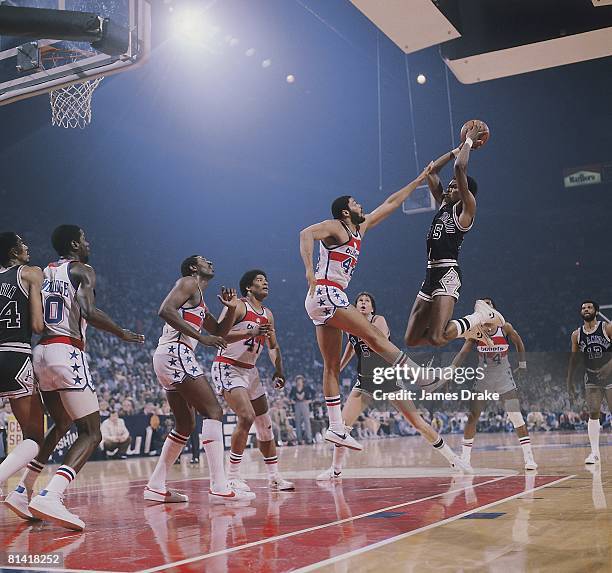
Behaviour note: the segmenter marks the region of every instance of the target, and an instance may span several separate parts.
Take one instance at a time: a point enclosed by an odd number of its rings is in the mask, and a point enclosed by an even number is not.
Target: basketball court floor
[[[209,505],[206,459],[202,458],[199,466],[188,465],[188,456],[172,469],[171,486],[189,494],[189,504],[156,504],[142,500],[142,491],[156,458],[88,463],[68,493],[66,505],[86,521],[86,531],[77,534],[48,523],[27,524],[6,510],[0,511],[1,572],[17,570],[44,571],[173,572],[254,572],[313,571],[340,572],[383,571],[575,571],[608,572],[612,569],[612,476],[610,469],[612,437],[602,434],[602,466],[588,469],[582,464],[589,451],[586,433],[537,433],[532,436],[539,471],[523,472],[521,450],[514,435],[477,435],[472,459],[477,475],[451,474],[437,454],[417,437],[366,441],[364,453],[351,453],[342,483],[321,485],[313,478],[331,462],[331,448],[326,445],[290,447],[280,449],[282,474],[296,482],[296,492],[273,493],[266,489],[265,470],[258,450],[246,451],[242,469],[258,499],[243,506]],[[9,565],[10,554],[52,554],[60,555],[55,565]],[[460,451],[460,436],[448,436],[450,445]]]

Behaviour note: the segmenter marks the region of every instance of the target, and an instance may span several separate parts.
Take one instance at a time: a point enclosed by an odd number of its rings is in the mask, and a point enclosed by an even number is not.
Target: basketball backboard
[[[437,210],[437,206],[433,195],[431,194],[427,185],[421,185],[415,189],[413,193],[403,202],[402,207],[403,213],[409,215],[433,211]]]
[[[127,49],[124,54],[110,55],[94,50],[89,43],[35,37],[31,38],[0,35],[0,105],[8,104],[18,100],[31,97],[69,85],[125,71],[144,62],[150,50],[151,12],[150,0],[0,0],[0,7],[37,8],[95,13],[103,18],[108,18],[118,27],[125,31]],[[53,53],[69,53],[82,54],[77,58],[57,59],[47,66],[41,53],[54,48]]]

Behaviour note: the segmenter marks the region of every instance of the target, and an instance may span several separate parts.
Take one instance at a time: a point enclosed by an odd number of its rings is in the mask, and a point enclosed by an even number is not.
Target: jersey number
[[[600,359],[603,355],[603,350],[601,346],[592,346],[594,347],[587,348],[588,359],[593,360]]]
[[[64,311],[64,300],[61,296],[51,295],[46,298],[44,308],[45,322],[50,325],[54,325],[62,322]]]
[[[445,226],[441,223],[437,223],[434,227],[432,234],[433,239],[437,239],[436,240],[441,238],[441,232],[444,227]]]
[[[258,353],[261,347],[261,340],[257,339],[257,347],[256,351],[254,348],[255,344],[255,337],[251,337],[244,342],[244,345],[248,347],[248,351]]]
[[[352,259],[350,258],[346,258],[341,264],[341,265],[347,275],[348,273],[350,277],[352,275],[354,271],[354,267],[352,263]]]
[[[20,328],[21,324],[21,319],[19,311],[18,313],[17,301],[9,301],[5,306],[0,312],[0,323],[6,323],[5,328],[10,329],[16,329]]]

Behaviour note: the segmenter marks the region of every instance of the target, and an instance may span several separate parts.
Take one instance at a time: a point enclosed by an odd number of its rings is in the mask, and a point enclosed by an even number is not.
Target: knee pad
[[[256,436],[258,440],[263,442],[268,441],[274,440],[272,428],[272,421],[270,416],[268,412],[261,415],[256,416],[254,423]]]
[[[505,407],[508,414],[508,418],[516,429],[526,424],[520,409],[520,404],[518,399],[512,399],[505,402]]]

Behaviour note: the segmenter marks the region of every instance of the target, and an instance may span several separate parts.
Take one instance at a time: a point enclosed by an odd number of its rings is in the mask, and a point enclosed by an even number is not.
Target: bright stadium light
[[[174,14],[174,30],[177,36],[192,43],[199,43],[204,44],[214,39],[220,30],[219,27],[211,25],[207,20],[202,10],[199,10],[186,8],[179,11],[177,9]]]

